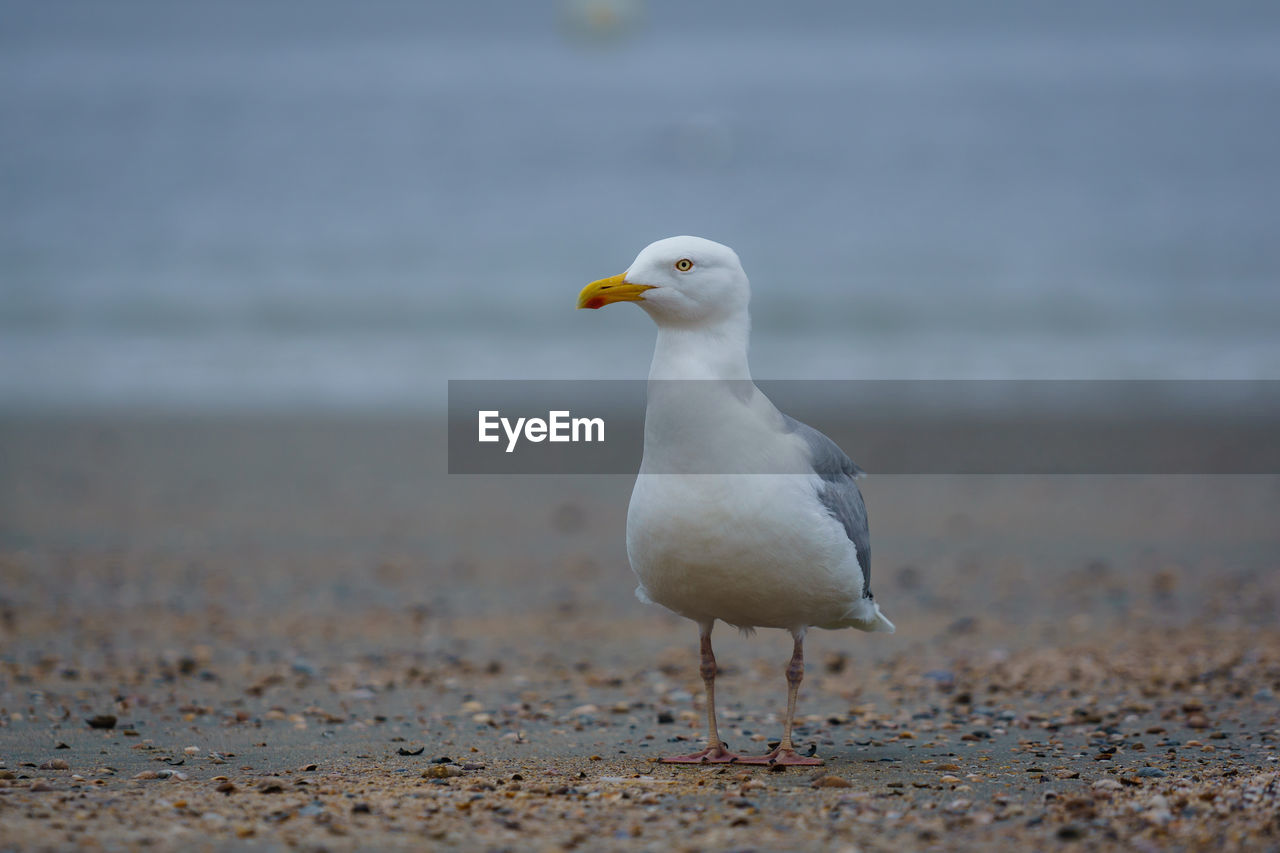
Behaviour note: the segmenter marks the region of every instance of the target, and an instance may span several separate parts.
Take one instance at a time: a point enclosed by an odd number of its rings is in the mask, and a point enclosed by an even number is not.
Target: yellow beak
[[[579,309],[587,308],[597,309],[614,302],[630,302],[643,301],[642,294],[654,286],[625,282],[625,273],[589,283],[580,293],[577,305]]]

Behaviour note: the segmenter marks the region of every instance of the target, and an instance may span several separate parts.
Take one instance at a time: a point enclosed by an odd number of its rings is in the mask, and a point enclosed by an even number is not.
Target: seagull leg
[[[794,642],[793,655],[786,670],[788,689],[787,709],[783,737],[777,748],[763,756],[740,759],[740,763],[792,766],[808,766],[823,765],[823,759],[811,756],[801,756],[796,753],[792,740],[792,731],[798,691],[804,673],[803,650],[803,640],[806,632],[801,628],[793,632]]]
[[[711,643],[711,633],[714,622],[700,624],[700,650],[701,654],[700,671],[703,680],[706,696],[707,718],[707,747],[703,750],[687,755],[663,757],[659,760],[664,763],[691,764],[716,763],[731,763],[740,760],[739,756],[728,751],[719,737],[716,716],[714,697],[714,683],[716,672],[716,664]]]

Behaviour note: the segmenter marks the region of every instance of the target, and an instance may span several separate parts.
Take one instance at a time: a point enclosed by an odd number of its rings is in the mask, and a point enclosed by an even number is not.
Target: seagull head
[[[657,241],[644,248],[624,273],[593,282],[581,291],[577,307],[596,309],[614,302],[636,302],[660,325],[699,325],[745,314],[750,296],[750,286],[737,254],[728,247],[703,238],[688,236],[676,236]]]

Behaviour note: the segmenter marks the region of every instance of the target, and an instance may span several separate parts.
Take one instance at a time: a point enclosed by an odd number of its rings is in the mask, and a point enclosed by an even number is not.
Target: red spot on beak
[[[604,306],[606,303],[604,299],[600,297],[593,297],[584,304],[584,307],[590,309],[598,309]]]

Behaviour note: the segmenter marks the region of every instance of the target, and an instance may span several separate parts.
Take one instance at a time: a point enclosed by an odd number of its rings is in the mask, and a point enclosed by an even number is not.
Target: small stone
[[[657,718],[657,724],[672,724],[676,721],[674,717],[669,711],[663,711],[658,713]]]
[[[258,791],[263,794],[273,794],[282,793],[284,789],[281,784],[273,782],[266,782],[259,786]]]
[[[64,759],[56,758],[58,759],[52,759],[43,763],[39,766],[39,769],[48,770],[69,770],[69,763]]]
[[[836,775],[826,775],[810,783],[813,788],[847,788],[852,787],[852,784],[844,778]]]
[[[1153,767],[1143,767],[1136,772],[1136,776],[1144,778],[1157,778],[1164,777],[1167,775],[1165,771],[1159,768]]]
[[[97,729],[112,729],[116,726],[117,718],[115,715],[105,714],[101,714],[86,719],[86,723],[92,728]]]
[[[216,791],[225,795],[228,795],[238,790],[236,785],[229,781],[224,781],[215,788]]]
[[[431,779],[442,779],[462,776],[464,772],[460,766],[453,764],[437,764],[428,768],[422,772],[421,777]]]
[[[940,777],[939,781],[945,784],[957,784],[962,781],[959,777],[948,774]]]
[[[298,657],[292,662],[291,667],[294,673],[308,677],[314,677],[318,674],[315,666],[305,659]]]
[[[1109,778],[1095,781],[1092,786],[1093,790],[1098,791],[1111,791],[1120,790],[1122,786],[1120,782]]]
[[[1190,713],[1186,720],[1186,725],[1191,728],[1196,729],[1204,729],[1209,727],[1210,723],[1207,717],[1202,713]]]

